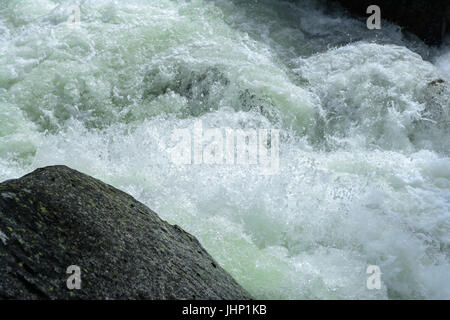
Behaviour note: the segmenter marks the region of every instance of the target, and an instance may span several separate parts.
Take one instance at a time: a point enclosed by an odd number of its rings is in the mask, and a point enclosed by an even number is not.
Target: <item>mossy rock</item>
[[[249,295],[236,282],[203,248],[197,239],[183,230],[160,219],[157,214],[129,195],[98,180],[64,166],[55,166],[39,169],[19,179],[0,183],[0,299],[250,299]],[[71,264],[81,268],[81,289],[69,290],[66,283],[69,276],[66,271]]]

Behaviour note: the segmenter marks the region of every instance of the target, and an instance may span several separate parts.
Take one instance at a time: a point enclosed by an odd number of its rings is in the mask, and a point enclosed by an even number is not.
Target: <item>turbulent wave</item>
[[[87,0],[81,3],[81,28],[67,28],[68,8],[74,1],[12,0],[0,3],[0,180],[17,177],[35,168],[53,164],[65,164],[92,175],[134,195],[171,223],[176,223],[196,236],[209,252],[255,297],[275,299],[318,298],[325,299],[450,298],[450,143],[449,120],[450,73],[449,42],[440,49],[429,48],[411,35],[403,35],[397,26],[385,23],[380,31],[367,30],[364,23],[347,16],[339,7],[325,8],[323,1],[205,1],[135,0],[131,1]],[[170,133],[179,128],[190,128],[199,118],[207,128],[276,128],[281,130],[280,169],[276,175],[262,176],[255,167],[202,165],[174,166],[168,159],[164,147],[170,143]],[[367,265],[379,265],[383,273],[381,290],[367,290]]]

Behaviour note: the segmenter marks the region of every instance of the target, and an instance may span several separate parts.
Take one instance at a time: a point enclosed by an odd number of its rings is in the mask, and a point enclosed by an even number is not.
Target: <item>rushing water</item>
[[[415,298],[450,298],[450,138],[449,121],[450,41],[439,49],[427,47],[412,35],[403,35],[397,26],[384,22],[380,31],[367,30],[365,23],[347,16],[339,7],[325,8],[322,1],[154,0],[113,1],[105,0],[82,0],[80,28],[68,28],[68,9],[75,1],[51,0],[0,0],[0,180],[18,177],[40,166],[64,164],[105,181],[135,196],[171,223],[175,223],[196,236],[213,257],[256,298],[284,299]],[[200,119],[205,127],[280,129],[280,170],[274,175],[261,175],[255,166],[197,165],[176,166],[168,160],[164,147],[174,129],[189,128]],[[367,290],[367,266],[378,265],[383,273],[381,290]]]

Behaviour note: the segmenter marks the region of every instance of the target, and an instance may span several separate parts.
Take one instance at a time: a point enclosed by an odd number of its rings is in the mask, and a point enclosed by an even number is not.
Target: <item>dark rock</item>
[[[41,168],[19,179],[0,183],[0,298],[31,299],[250,299],[249,295],[211,257],[194,237],[177,226],[173,226],[162,220],[151,210],[127,194],[100,181],[64,166]],[[81,290],[68,290],[66,282],[70,275],[65,272],[71,264],[81,268]]]
[[[370,16],[366,12],[368,6],[373,5],[378,5],[381,10],[381,15],[382,19],[387,19],[397,24],[406,30],[415,34],[425,42],[430,45],[440,45],[445,34],[450,32],[450,1],[446,0],[379,0],[375,1],[371,0],[336,0],[351,12],[360,16]]]
[[[430,85],[435,86],[442,84],[443,84],[446,82],[442,79],[437,79],[432,81],[428,84]]]

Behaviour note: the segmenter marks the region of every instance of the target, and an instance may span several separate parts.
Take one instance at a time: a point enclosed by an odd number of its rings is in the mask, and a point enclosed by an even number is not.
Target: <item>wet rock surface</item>
[[[177,226],[173,226],[162,220],[152,211],[129,195],[98,180],[64,166],[41,168],[19,179],[0,183],[0,298],[5,299],[249,299],[248,293],[238,285],[232,277],[216,263],[195,238]],[[66,273],[68,267],[74,265],[80,268],[81,289],[68,290],[67,281],[73,274]]]
[[[450,2],[447,0],[400,0],[396,1],[388,0],[379,0],[375,1],[365,0],[338,0],[339,3],[353,13],[360,16],[369,17],[366,11],[369,5],[378,5],[381,10],[381,15],[382,19],[389,20],[399,25],[408,31],[416,35],[429,45],[440,45],[445,35],[450,32]]]

